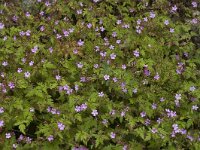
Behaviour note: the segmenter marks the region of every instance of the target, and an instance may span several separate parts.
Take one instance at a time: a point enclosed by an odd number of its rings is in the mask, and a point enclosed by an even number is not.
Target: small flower
[[[109,80],[110,76],[108,75],[104,75],[104,79],[107,80]]]
[[[80,61],[78,64],[77,62],[77,67],[80,68],[84,67],[83,66],[83,65]]]
[[[197,2],[193,1],[192,3],[192,7],[197,8]]]
[[[154,77],[155,80],[159,80],[160,77],[158,73],[156,73],[156,75]]]
[[[136,94],[137,92],[137,88],[135,88],[134,90],[133,88],[133,93]]]
[[[114,60],[116,58],[116,54],[112,53],[111,55],[110,53],[110,58]]]
[[[38,46],[36,46],[38,45],[34,46],[33,50],[32,48],[31,50],[34,54],[35,53],[38,51]]]
[[[113,132],[112,133],[111,131],[110,136],[113,140],[116,136],[117,135]]]
[[[8,87],[9,85],[10,89],[14,89],[15,88],[15,84],[13,82],[9,82]]]
[[[29,66],[33,66],[34,62],[35,61],[31,61],[30,63],[29,61]]]
[[[169,25],[169,21],[167,20],[165,20],[164,23],[165,25]]]
[[[165,101],[165,100],[162,96],[160,99],[161,102]]]
[[[58,122],[57,125],[60,131],[61,129],[61,131],[64,130],[65,126],[65,125],[60,122]]]
[[[84,41],[82,41],[81,38],[78,42],[78,46],[83,46],[84,45]]]
[[[4,125],[4,121],[2,120],[0,120],[0,127],[3,127]]]
[[[24,73],[25,77],[28,78],[30,77],[30,73],[28,71]]]
[[[94,68],[98,69],[97,68],[100,66],[98,64],[94,64]]]
[[[174,29],[172,28],[170,28],[170,32],[173,33],[174,31]]]
[[[61,79],[61,76],[60,75],[56,75],[56,79],[57,81]]]
[[[197,89],[193,86],[191,86],[190,88],[190,92],[191,90],[192,92],[196,90]]]
[[[32,106],[29,110],[30,112],[34,112],[35,110]]]
[[[181,94],[176,94],[175,97],[176,100],[180,100],[181,98]]]
[[[126,65],[124,63],[122,66],[122,69],[126,70],[124,69],[126,69]]]
[[[155,18],[155,16],[156,16],[154,12],[150,12],[150,18]]]
[[[88,23],[87,26],[89,29],[93,26],[92,25],[91,23]]]
[[[101,92],[97,94],[100,96],[98,97],[103,97],[105,95],[103,94],[105,93]]]
[[[3,66],[7,66],[8,64],[7,60],[6,62],[5,60],[2,64]]]
[[[53,141],[54,139],[53,135],[51,135],[47,138],[49,142]]]
[[[109,49],[113,50],[115,48],[113,47],[115,46],[111,45],[110,44]]]
[[[109,122],[107,121],[109,120],[103,119],[102,123],[105,125]]]
[[[1,21],[0,24],[0,30],[4,28],[4,25]]]
[[[22,68],[18,68],[17,72],[20,73],[22,72]]]
[[[146,116],[146,112],[141,112],[140,115],[141,117],[145,117]]]
[[[199,107],[197,105],[193,105],[192,108],[192,110],[197,110]]]
[[[155,128],[154,128],[150,131],[155,134],[156,133],[159,131]]]
[[[98,111],[97,110],[93,110],[91,114],[94,116],[97,116],[98,115]]]
[[[153,103],[152,105],[152,109],[156,109],[157,108],[157,104]]]
[[[135,50],[136,51],[132,51],[134,52],[134,56],[137,57],[141,56],[140,55],[139,51]]]
[[[0,107],[0,114],[3,113],[4,113],[4,108],[2,107]]]
[[[15,148],[15,150],[18,146],[18,144],[13,144],[13,148]]]
[[[115,76],[113,79],[114,82],[117,82],[118,80]]]
[[[11,134],[10,133],[6,133],[6,137],[7,139],[11,138]]]
[[[171,12],[173,12],[173,13],[177,11],[177,9],[178,9],[176,5],[175,5],[171,8]]]

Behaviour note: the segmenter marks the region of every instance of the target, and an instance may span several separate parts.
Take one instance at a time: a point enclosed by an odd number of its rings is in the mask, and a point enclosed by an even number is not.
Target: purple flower
[[[103,58],[104,57],[106,56],[106,52],[100,52],[100,54]]]
[[[122,20],[117,20],[117,22],[116,22],[118,25],[122,23]]]
[[[116,57],[116,54],[112,53],[111,55],[110,53],[110,58],[113,59],[117,58]]]
[[[2,107],[0,107],[0,114],[3,113],[4,113],[4,108]]]
[[[91,23],[88,23],[87,26],[89,29],[93,26],[92,25]]]
[[[152,105],[152,109],[156,109],[157,108],[157,104],[153,103]]]
[[[84,45],[84,41],[82,41],[81,39],[77,42],[78,46],[83,46]]]
[[[197,2],[193,1],[192,3],[192,7],[196,8],[197,6]]]
[[[0,127],[3,127],[4,125],[4,121],[2,120],[0,120]]]
[[[158,73],[156,73],[156,75],[154,77],[155,80],[159,80],[160,77]]]
[[[195,91],[197,89],[193,86],[191,86],[190,89],[191,92]]]
[[[126,65],[124,63],[122,66],[122,69],[126,70],[124,69],[126,69]]]
[[[94,68],[98,69],[97,68],[100,66],[98,64],[94,64]]]
[[[177,9],[178,9],[176,5],[175,5],[171,8],[171,12],[173,12],[173,13],[177,11]]]
[[[9,82],[8,87],[9,85],[10,89],[14,89],[15,88],[15,84],[13,82]]]
[[[113,79],[114,82],[117,82],[118,80],[115,76]]]
[[[197,105],[193,105],[192,108],[192,110],[197,110],[199,107]]]
[[[119,44],[121,43],[121,40],[116,40],[116,43]]]
[[[28,71],[24,73],[25,77],[28,78],[30,77],[30,73]]]
[[[105,125],[109,122],[107,121],[109,120],[103,119],[102,123]]]
[[[180,100],[181,98],[181,94],[176,94],[175,97],[176,100]]]
[[[116,136],[117,135],[113,132],[112,133],[111,131],[110,136],[113,140]]]
[[[7,66],[8,64],[7,60],[6,62],[5,60],[2,64],[3,66]]]
[[[161,102],[164,102],[165,100],[162,96],[160,99]]]
[[[107,80],[109,80],[110,76],[108,75],[104,75],[104,79]]]
[[[152,122],[148,119],[145,120],[145,125],[147,126]]]
[[[133,93],[136,94],[137,92],[137,88],[135,88],[134,90],[133,88]]]
[[[164,23],[165,25],[169,25],[169,21],[167,20],[165,20]]]
[[[170,28],[170,32],[173,33],[174,31],[174,29],[172,28]]]
[[[139,51],[135,50],[134,52],[134,56],[137,57],[141,56],[140,55]]]
[[[116,37],[117,35],[116,31],[115,33],[114,31],[112,34],[112,37]]]
[[[49,142],[53,141],[54,139],[53,135],[51,135],[47,138]]]
[[[0,24],[0,30],[4,28],[4,25],[1,21]]]
[[[100,96],[98,97],[103,97],[105,95],[103,94],[105,93],[101,92],[97,94]]]
[[[167,111],[167,116],[172,118],[177,116],[175,111],[169,110],[170,109],[165,109],[166,113]]]
[[[141,117],[145,117],[146,116],[146,112],[141,112],[140,115]]]
[[[11,138],[11,134],[10,133],[6,133],[6,137],[7,139]]]
[[[115,46],[111,45],[110,44],[109,49],[113,50],[115,48],[113,47]]]
[[[155,18],[155,16],[156,16],[154,12],[150,12],[150,18]]]
[[[94,116],[97,116],[98,115],[98,111],[97,110],[93,110],[91,114]]]
[[[80,61],[78,64],[77,62],[77,67],[80,68],[84,67],[83,66],[83,65]]]
[[[155,128],[154,128],[150,131],[155,134],[156,133],[159,131]]]
[[[36,53],[38,50],[38,46],[34,46],[34,48],[30,50],[34,53]]]
[[[157,121],[158,124],[160,124],[163,120],[164,119],[158,118]]]
[[[60,131],[61,129],[61,131],[64,130],[65,126],[65,125],[60,122],[58,122],[57,125]]]
[[[61,76],[60,75],[56,75],[56,79],[57,81],[61,79]]]

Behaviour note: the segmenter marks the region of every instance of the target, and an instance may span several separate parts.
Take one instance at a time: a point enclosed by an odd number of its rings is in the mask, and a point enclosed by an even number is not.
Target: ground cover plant
[[[179,150],[183,149],[200,150],[200,117],[199,113],[200,85],[200,8],[198,0],[0,0],[0,149],[26,149],[57,150],[62,149],[85,150],[89,149],[100,150],[139,150],[148,149]]]

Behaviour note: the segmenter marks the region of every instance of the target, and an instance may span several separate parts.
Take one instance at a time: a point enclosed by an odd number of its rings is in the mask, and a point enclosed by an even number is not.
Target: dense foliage
[[[103,150],[112,150],[168,149],[173,150],[178,149],[200,149],[200,107],[200,26],[200,8],[198,0],[74,0],[0,0],[0,149],[33,149],[50,150],[65,149],[84,150],[88,149]]]

